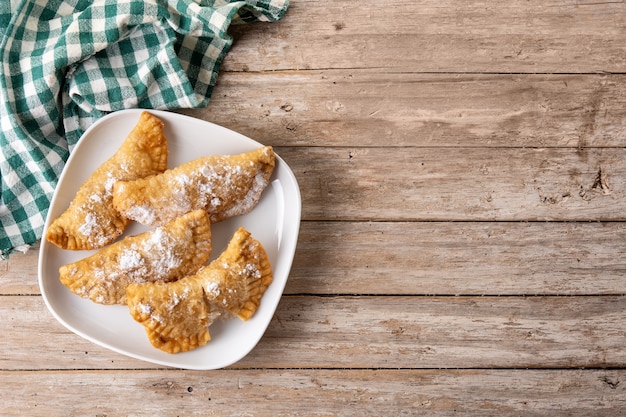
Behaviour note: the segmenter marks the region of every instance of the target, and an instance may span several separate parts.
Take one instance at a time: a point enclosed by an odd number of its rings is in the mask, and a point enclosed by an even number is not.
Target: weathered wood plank
[[[3,415],[49,416],[54,415],[78,416],[93,415],[174,416],[337,416],[410,416],[415,415],[438,416],[529,416],[620,415],[626,412],[625,371],[605,370],[538,371],[456,370],[423,371],[403,370],[227,370],[210,372],[156,371],[129,371],[104,372],[82,371],[50,373],[46,372],[0,372]]]
[[[625,341],[626,297],[375,297],[295,297],[284,297],[272,323],[262,341],[252,353],[235,366],[245,367],[290,367],[296,364],[318,368],[437,368],[515,368],[554,367],[563,368],[624,366],[626,355],[623,348]]]
[[[287,17],[278,23],[232,27],[236,42],[222,67],[229,71],[256,71],[282,69],[376,68],[407,72],[559,72],[572,73],[606,71],[622,72],[626,64],[626,55],[623,46],[626,41],[626,5],[622,2],[599,2],[520,0],[491,4],[480,1],[433,0],[414,2],[397,1],[381,3],[373,0],[359,2],[358,7],[350,0],[328,2],[312,1],[292,1]]]
[[[461,223],[437,222],[306,222],[301,223],[301,230],[295,258],[285,292],[289,294],[424,294],[451,295],[586,295],[626,293],[626,225],[620,222],[599,223],[595,222],[536,223],[496,222]],[[37,279],[37,248],[25,254],[15,254],[0,263],[0,294],[39,294]]]
[[[278,152],[294,170],[302,191],[303,220],[355,220],[472,221],[623,220],[626,212],[626,149],[501,149],[491,152],[474,148],[277,148]]]
[[[284,296],[266,333],[254,350],[232,368],[545,368],[620,367],[626,362],[625,342],[626,296],[585,297],[338,297]],[[0,332],[3,336],[0,345],[4,353],[0,361],[0,368],[7,370],[85,369],[141,368],[149,366],[98,347],[63,329],[46,310],[40,297],[26,296],[4,296],[0,301]]]
[[[39,244],[37,244],[23,253],[17,252],[13,254],[6,259],[0,261],[0,295],[17,294],[40,294],[38,282],[38,268]]]
[[[115,353],[92,343],[69,331],[55,320],[44,304],[42,297],[38,296],[1,296],[0,301],[0,329],[3,336],[0,340],[0,351],[4,352],[0,358],[0,369],[26,369],[35,370],[58,369],[127,369],[154,368],[154,365]]]
[[[365,222],[303,222],[295,259],[285,293],[324,294],[472,294],[513,295],[552,294],[559,295],[626,294],[626,226],[622,223],[457,223],[441,222],[425,223]]]
[[[184,113],[222,125],[265,143],[277,146],[336,146],[541,147],[591,147],[622,146],[626,128],[626,77],[622,75],[468,75],[416,74],[374,70],[341,70],[337,71],[294,71],[259,73],[225,73],[221,75],[209,106],[205,109],[184,111]]]

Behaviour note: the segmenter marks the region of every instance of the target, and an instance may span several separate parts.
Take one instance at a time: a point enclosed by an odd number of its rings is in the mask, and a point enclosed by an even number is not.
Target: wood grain
[[[622,148],[563,149],[557,148],[519,149],[498,149],[488,152],[481,148],[334,148],[278,148],[277,151],[293,169],[302,190],[302,215],[305,220],[346,220],[477,221],[578,221],[623,220],[626,212],[624,183],[621,179],[626,175],[626,150]]]
[[[407,368],[414,369],[443,368],[596,368],[619,367],[626,361],[624,323],[626,319],[626,296],[580,297],[477,297],[343,296],[284,296],[263,338],[251,353],[231,368],[260,369],[300,368],[377,369]],[[0,314],[1,349],[0,368],[6,370],[96,369],[144,368],[154,367],[101,348],[71,333],[55,322],[39,296],[13,296],[3,298]]]
[[[183,113],[219,124],[273,146],[320,146],[477,147],[621,147],[626,129],[626,83],[623,75],[587,75],[571,74],[549,75],[523,74],[419,74],[378,70],[330,70],[319,71],[291,71],[252,73],[225,73],[219,78],[217,90],[206,110],[187,110]]]
[[[0,260],[0,295],[31,294],[40,294],[38,279],[38,271],[39,243],[23,253],[17,252],[13,254],[5,260]]]
[[[376,68],[387,71],[464,73],[469,72],[558,73],[622,72],[626,63],[626,54],[622,47],[625,42],[626,5],[622,2],[515,0],[504,4],[479,1],[442,1],[432,0],[415,2],[387,1],[383,4],[375,0],[360,1],[357,8],[351,0],[328,1],[293,1],[286,18],[276,24],[258,24],[253,27],[232,28],[236,43],[223,69],[230,71],[260,71],[281,69]]]
[[[22,415],[25,411],[31,416],[59,415],[80,416],[89,415],[180,416],[184,410],[186,416],[348,416],[409,416],[414,415],[447,416],[465,415],[480,416],[557,416],[619,414],[626,411],[625,372],[615,370],[519,371],[477,370],[466,371],[444,370],[282,370],[274,372],[263,370],[227,370],[211,372],[197,372],[150,370],[143,371],[127,370],[103,372],[78,370],[58,372],[0,372],[0,377],[4,383],[0,388],[3,403],[0,408],[7,415]],[[79,395],[82,401],[74,401]]]
[[[491,222],[467,223],[433,222],[303,222],[293,267],[285,293],[305,294],[506,295],[531,295],[535,294],[572,295],[626,294],[626,265],[625,228],[621,222],[601,223],[542,223]]]

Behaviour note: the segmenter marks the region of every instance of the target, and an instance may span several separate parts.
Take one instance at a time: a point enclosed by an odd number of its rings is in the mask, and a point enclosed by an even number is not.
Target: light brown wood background
[[[301,232],[293,268],[282,300],[265,336],[246,358],[225,370],[188,371],[157,367],[107,351],[65,330],[46,310],[37,285],[37,248],[0,263],[0,415],[85,416],[522,416],[626,415],[626,4],[622,1],[536,0],[484,1],[464,0],[292,1],[288,15],[279,23],[246,25],[232,29],[236,42],[225,62],[209,108],[183,112],[225,126],[276,148],[297,175],[304,201]]]

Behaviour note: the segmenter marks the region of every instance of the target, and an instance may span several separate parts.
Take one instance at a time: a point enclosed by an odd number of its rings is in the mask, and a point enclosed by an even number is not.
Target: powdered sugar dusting
[[[112,196],[113,187],[115,183],[116,183],[118,179],[110,172],[108,172],[107,175],[107,179],[104,184],[105,196],[109,198]]]
[[[122,253],[119,259],[119,266],[124,270],[128,271],[137,269],[141,267],[144,263],[143,259],[140,253],[134,250],[127,250]]]
[[[149,238],[144,240],[139,243],[134,243],[125,249],[121,254],[118,261],[121,273],[129,277],[134,282],[144,282],[149,276],[168,277],[183,263],[183,259],[172,248],[178,246],[175,238],[160,226],[149,233]]]
[[[166,303],[164,307],[170,312],[174,310],[180,303],[188,299],[191,293],[191,289],[188,287],[184,287],[182,292],[174,291],[171,296]]]
[[[108,216],[111,212],[110,208],[112,204],[113,188],[118,179],[111,171],[106,173],[106,181],[99,187],[86,199],[86,203],[78,209],[85,214],[83,223],[78,227],[77,231],[85,237],[87,242],[96,247],[100,247],[105,245],[111,240],[111,236],[109,232],[111,225]]]
[[[251,155],[249,159],[238,156],[209,156],[190,161],[166,172],[159,176],[147,179],[145,183],[126,184],[117,188],[118,194],[116,198],[129,196],[126,201],[134,201],[123,208],[123,212],[127,217],[146,225],[156,225],[163,224],[196,209],[202,209],[208,212],[212,222],[218,222],[234,216],[247,213],[255,206],[268,183],[272,170],[267,161],[272,152],[270,148],[265,148],[256,155]],[[134,194],[141,197],[133,198]]]
[[[252,185],[248,191],[238,202],[239,203],[226,210],[224,217],[231,217],[249,212],[254,207],[258,201],[262,192],[267,187],[268,179],[263,174],[263,170],[258,170],[255,176]]]
[[[149,315],[151,314],[153,310],[151,305],[144,303],[139,303],[137,306],[137,307],[142,314],[145,315]]]
[[[218,283],[216,282],[209,282],[211,283],[207,283],[204,287],[205,292],[209,293],[213,298],[217,298],[220,294],[220,288]]]
[[[252,263],[247,263],[243,269],[245,274],[256,279],[257,279],[261,278],[262,274],[260,270],[257,265]]]
[[[79,232],[86,236],[87,236],[91,235],[93,231],[97,226],[98,224],[96,215],[90,212],[88,212],[85,217],[85,219],[83,223],[78,229]]]
[[[146,205],[134,205],[129,208],[126,213],[126,216],[139,222],[140,223],[149,225],[155,223],[156,219],[156,214],[154,210],[150,207]]]
[[[158,280],[168,281],[174,278],[178,278],[181,273],[180,268],[183,264],[183,259],[179,254],[183,239],[178,239],[161,228],[157,228],[148,234],[146,239],[137,239],[123,249],[116,258],[101,267],[92,268],[89,273],[95,281],[88,287],[76,288],[77,291],[82,291],[81,296],[86,296],[97,302],[104,303],[119,302],[118,297],[124,297],[126,286],[131,283],[139,283]]]

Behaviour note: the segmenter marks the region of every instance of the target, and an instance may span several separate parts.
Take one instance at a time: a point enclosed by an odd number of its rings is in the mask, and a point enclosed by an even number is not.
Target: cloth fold
[[[0,166],[1,184],[0,215],[0,257],[34,244],[40,239],[51,198],[68,156],[87,127],[107,113],[128,108],[165,109],[198,108],[207,106],[219,72],[219,68],[233,41],[227,31],[230,25],[258,21],[273,22],[281,19],[287,11],[289,0],[5,0],[0,7]]]

